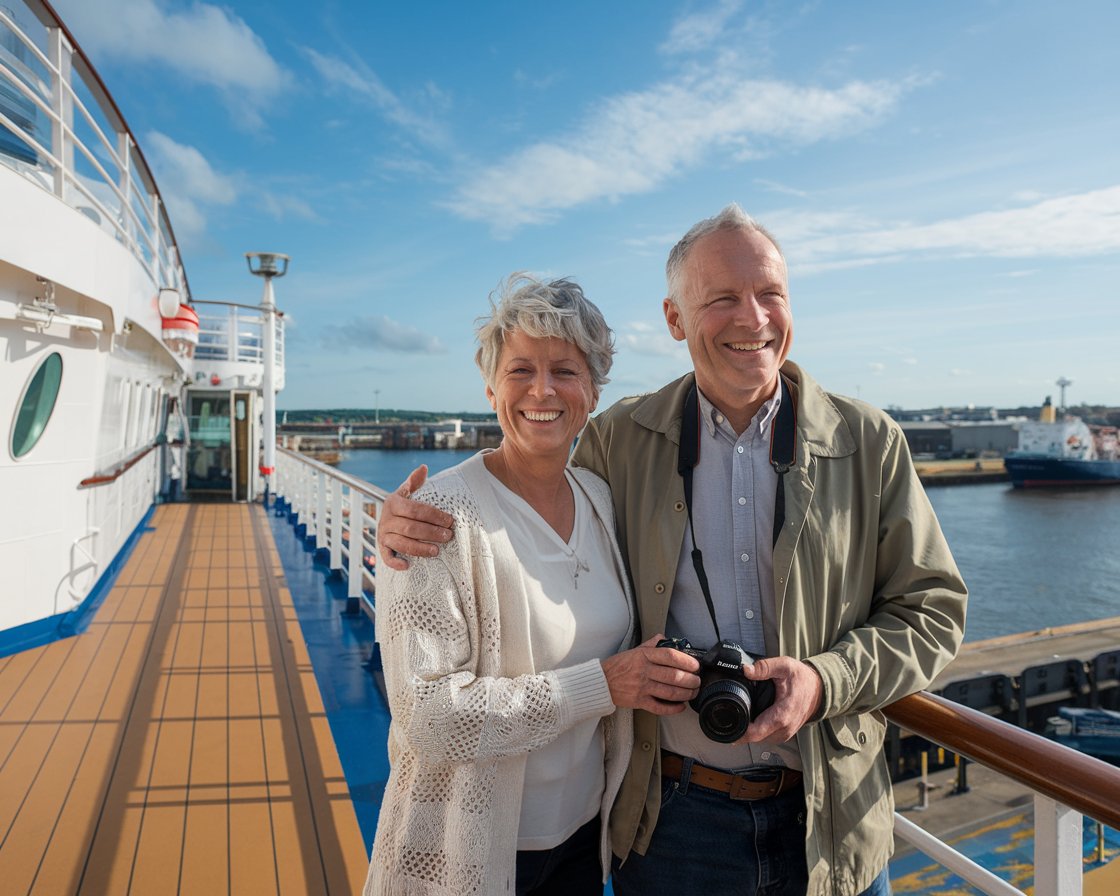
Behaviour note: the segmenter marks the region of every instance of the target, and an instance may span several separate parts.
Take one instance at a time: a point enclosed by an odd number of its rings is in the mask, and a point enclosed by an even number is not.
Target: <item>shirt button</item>
[[[715,417],[715,421],[719,424],[723,423],[725,419],[723,415],[718,413]]]
[[[739,499],[738,497],[738,504],[741,505],[745,505],[747,501],[748,500],[744,497],[740,497]]]
[[[740,445],[741,446],[737,446],[736,451],[737,449],[737,453],[742,454],[744,453],[744,447]]]
[[[651,743],[648,741],[642,742],[642,749],[645,753],[651,751],[652,747]]]
[[[771,753],[767,751],[768,752],[763,752],[761,755],[761,759],[765,760],[769,760],[771,756]]]
[[[684,502],[677,501],[674,505],[674,510],[678,512],[682,511],[686,508]]]
[[[663,594],[665,590],[665,586],[661,583],[657,583],[654,589],[657,594]]]
[[[745,611],[745,615],[747,619],[753,619],[755,614],[753,610],[749,609]]]
[[[741,561],[746,562],[748,562],[750,558],[748,553],[744,553],[742,554],[741,555]]]

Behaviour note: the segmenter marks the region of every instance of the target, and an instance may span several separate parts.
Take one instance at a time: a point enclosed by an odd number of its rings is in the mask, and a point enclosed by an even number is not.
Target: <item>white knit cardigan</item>
[[[416,496],[453,515],[455,538],[434,559],[413,559],[406,573],[378,568],[376,625],[392,719],[388,742],[391,770],[378,822],[365,896],[501,894],[514,892],[517,835],[527,754],[583,720],[602,716],[606,757],[605,789],[601,811],[604,878],[609,867],[608,815],[629,759],[632,737],[631,711],[612,707],[598,659],[560,670],[539,670],[534,666],[527,604],[519,563],[511,545],[479,454],[434,478]],[[607,483],[585,470],[573,469],[611,537],[613,556],[626,593],[630,621],[623,644],[632,644],[635,614],[628,579],[615,538],[612,503]]]

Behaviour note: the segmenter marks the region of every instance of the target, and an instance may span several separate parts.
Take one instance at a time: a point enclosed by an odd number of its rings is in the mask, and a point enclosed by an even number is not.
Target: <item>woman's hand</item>
[[[402,485],[384,501],[379,515],[376,538],[380,560],[390,568],[400,571],[407,570],[409,565],[404,555],[419,557],[434,557],[438,554],[439,546],[451,540],[453,520],[450,515],[427,504],[412,500],[409,496],[421,487],[426,480],[428,469],[426,465],[422,465],[413,471]]]
[[[696,694],[700,686],[699,663],[695,658],[671,648],[661,648],[654,646],[665,636],[656,635],[637,647],[600,660],[616,707],[642,709],[658,715],[678,714]]]

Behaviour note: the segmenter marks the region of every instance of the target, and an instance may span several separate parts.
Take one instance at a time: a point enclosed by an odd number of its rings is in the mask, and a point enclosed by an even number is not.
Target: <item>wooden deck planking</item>
[[[5,659],[0,666],[0,876],[6,893],[351,893],[359,890],[366,870],[365,851],[306,650],[260,508],[229,505],[161,506],[87,634]]]

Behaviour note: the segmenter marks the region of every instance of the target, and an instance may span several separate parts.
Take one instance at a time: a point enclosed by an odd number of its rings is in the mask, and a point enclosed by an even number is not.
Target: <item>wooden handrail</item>
[[[99,486],[113,482],[157,447],[159,443],[155,442],[138,451],[111,472],[106,474],[96,474],[81,480],[78,486],[79,489]]]
[[[992,769],[1050,798],[1116,829],[1120,829],[1120,769],[1114,766],[975,710],[926,692],[919,692],[884,708],[887,718],[900,727]]]

